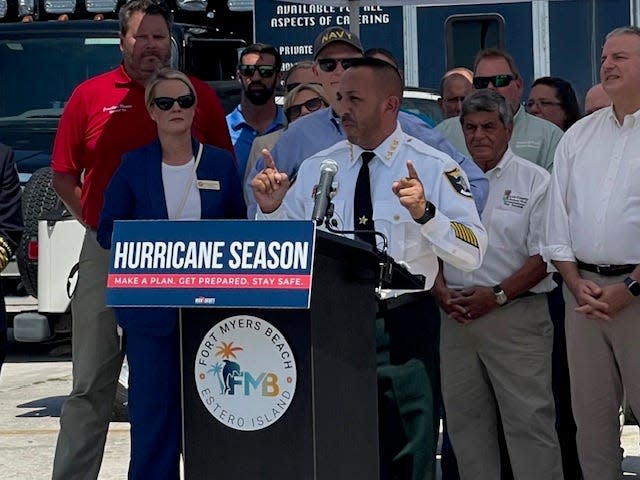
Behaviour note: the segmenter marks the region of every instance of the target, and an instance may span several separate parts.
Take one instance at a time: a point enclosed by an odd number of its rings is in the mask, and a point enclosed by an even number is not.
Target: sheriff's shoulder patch
[[[463,224],[456,222],[451,222],[451,226],[453,230],[456,237],[461,240],[473,246],[477,247],[479,246],[477,238],[475,234],[472,229]]]
[[[457,193],[465,197],[472,198],[472,194],[470,188],[465,179],[462,175],[460,168],[457,167],[453,169],[443,173],[451,185]]]

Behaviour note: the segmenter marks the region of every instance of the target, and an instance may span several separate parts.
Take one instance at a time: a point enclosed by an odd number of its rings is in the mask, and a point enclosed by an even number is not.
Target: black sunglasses
[[[325,72],[333,72],[337,67],[337,65],[339,62],[344,70],[348,69],[353,63],[354,59],[350,58],[340,59],[327,58],[318,60],[318,64],[321,70]]]
[[[315,97],[301,104],[293,105],[285,110],[285,114],[289,122],[293,121],[301,116],[303,105],[309,112],[313,112],[318,110],[324,106],[326,106],[325,102],[319,97]]]
[[[286,91],[287,93],[292,91],[295,88],[303,84],[303,82],[293,82],[285,85]],[[322,85],[321,83],[313,82],[309,82],[305,84],[312,85]]]
[[[507,74],[500,74],[502,75],[486,76],[474,77],[473,84],[476,89],[483,89],[488,87],[491,82],[496,88],[507,87],[512,81],[516,79],[515,75]]]
[[[257,72],[261,78],[269,78],[273,76],[275,72],[275,66],[271,65],[246,65],[242,64],[238,66],[238,70],[242,76],[250,78]]]
[[[166,111],[170,110],[173,106],[176,101],[180,107],[184,109],[192,108],[196,100],[194,94],[187,94],[176,98],[168,97],[156,97],[151,101],[161,110]]]

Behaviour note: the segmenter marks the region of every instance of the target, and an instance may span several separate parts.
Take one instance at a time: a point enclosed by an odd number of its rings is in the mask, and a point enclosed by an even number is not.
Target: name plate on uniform
[[[309,308],[315,235],[314,223],[310,221],[275,221],[213,220],[191,221],[143,220],[137,221],[117,221],[114,225],[106,301],[108,306],[236,307],[293,308]]]

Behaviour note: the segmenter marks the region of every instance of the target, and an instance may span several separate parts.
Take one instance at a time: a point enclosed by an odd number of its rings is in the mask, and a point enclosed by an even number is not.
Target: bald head
[[[585,114],[588,115],[598,110],[606,107],[611,105],[611,100],[605,91],[601,83],[598,83],[589,89],[585,97]]]

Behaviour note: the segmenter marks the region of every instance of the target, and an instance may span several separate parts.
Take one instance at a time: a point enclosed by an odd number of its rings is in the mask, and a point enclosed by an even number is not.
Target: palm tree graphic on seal
[[[206,373],[213,373],[217,378],[220,390],[220,394],[225,394],[232,393],[232,388],[230,380],[241,375],[241,369],[240,364],[230,359],[231,358],[237,359],[235,352],[244,350],[239,346],[234,346],[233,342],[228,343],[222,342],[214,356],[223,358],[223,365],[218,362],[209,369]]]

